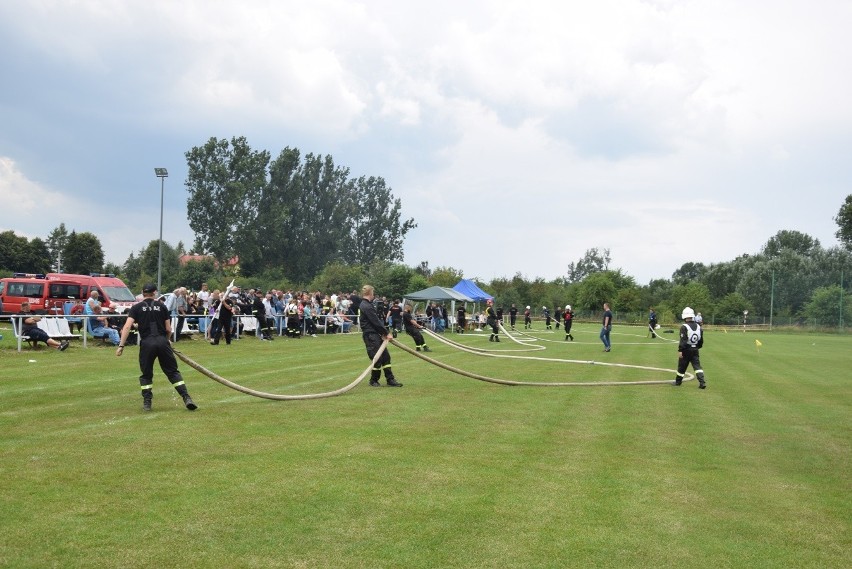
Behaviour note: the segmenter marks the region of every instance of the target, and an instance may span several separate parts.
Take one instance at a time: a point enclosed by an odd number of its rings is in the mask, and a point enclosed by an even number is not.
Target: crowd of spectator
[[[357,323],[357,308],[349,299],[349,294],[324,294],[320,292],[249,289],[234,287],[224,292],[219,290],[209,291],[207,285],[203,283],[201,290],[190,292],[184,286],[160,297],[177,321],[175,330],[184,331],[184,321],[190,330],[200,332],[211,338],[220,336],[221,323],[219,316],[231,311],[227,317],[230,327],[227,331],[237,338],[242,334],[246,324],[242,316],[253,316],[256,323],[255,334],[262,340],[270,341],[277,335],[285,335],[293,338],[316,337],[317,333],[346,333]]]

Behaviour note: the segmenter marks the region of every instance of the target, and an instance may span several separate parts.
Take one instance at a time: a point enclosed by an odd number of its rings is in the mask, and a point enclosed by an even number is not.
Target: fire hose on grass
[[[426,362],[458,375],[485,382],[509,386],[560,387],[632,386],[637,385],[655,385],[670,384],[671,380],[584,382],[545,382],[510,380],[490,377],[466,371],[447,364],[416,351],[394,339],[385,339],[368,367],[351,383],[336,390],[313,394],[291,395],[274,394],[249,388],[227,379],[206,368],[178,350],[174,350],[175,355],[185,363],[200,373],[229,388],[255,397],[279,401],[288,401],[326,398],[341,395],[353,389],[369,374],[389,343]],[[654,367],[585,360],[579,360],[512,355],[479,348],[473,348],[447,339],[427,330],[429,335],[447,345],[472,354],[501,358],[521,359],[627,368],[671,373],[672,370]],[[693,374],[686,374],[684,381],[694,380]]]

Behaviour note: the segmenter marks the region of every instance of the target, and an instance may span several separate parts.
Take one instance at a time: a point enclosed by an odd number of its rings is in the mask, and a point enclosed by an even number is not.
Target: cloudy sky
[[[99,235],[108,261],[120,263],[159,235],[160,184],[152,169],[166,166],[164,240],[191,246],[194,239],[186,218],[185,152],[213,137],[245,136],[252,148],[277,154],[287,146],[333,158],[353,174],[382,176],[419,226],[405,240],[405,264],[455,267],[471,278],[560,276],[590,248],[610,249],[613,264],[642,283],[669,276],[685,262],[716,263],[756,251],[780,229],[806,232],[827,247],[837,245],[835,216],[852,188],[852,4],[846,0],[703,0],[403,1],[395,0],[233,1],[196,0],[96,1],[7,0],[0,2],[0,229],[43,239],[57,225]]]

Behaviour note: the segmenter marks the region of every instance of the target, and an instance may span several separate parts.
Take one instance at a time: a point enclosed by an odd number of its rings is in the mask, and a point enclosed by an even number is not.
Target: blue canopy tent
[[[453,290],[460,292],[474,301],[481,302],[494,298],[493,297],[479,288],[473,281],[466,279],[461,279],[453,288]]]

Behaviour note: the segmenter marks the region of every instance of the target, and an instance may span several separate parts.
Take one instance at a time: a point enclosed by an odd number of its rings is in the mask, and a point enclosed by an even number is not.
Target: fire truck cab
[[[135,295],[131,292],[124,282],[113,274],[93,273],[86,275],[81,275],[61,273],[48,273],[47,278],[52,282],[72,282],[80,285],[83,295],[83,299],[87,299],[92,289],[98,291],[100,301],[103,306],[120,314],[126,311],[137,302]]]
[[[82,285],[72,280],[64,279],[49,279],[46,274],[16,273],[11,277],[0,279],[0,301],[2,301],[2,313],[7,314],[19,314],[22,302],[29,302],[32,312],[39,314],[57,313],[62,315],[65,302],[86,298]]]

